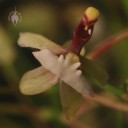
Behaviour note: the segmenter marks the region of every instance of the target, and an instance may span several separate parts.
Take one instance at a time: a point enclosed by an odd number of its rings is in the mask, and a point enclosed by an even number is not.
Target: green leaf
[[[106,84],[108,79],[108,75],[104,69],[99,66],[101,65],[96,65],[98,64],[94,61],[88,59],[84,57],[80,56],[80,60],[82,64],[82,71],[84,72],[85,76],[90,77],[92,77],[96,79],[103,85],[105,85]]]
[[[43,67],[38,67],[40,68],[37,68],[33,70],[29,71],[26,73],[25,73],[20,82],[20,91],[24,94],[28,95],[32,95],[37,94],[43,92],[47,90],[53,86],[58,82],[58,77],[57,77],[53,74]]]
[[[79,109],[84,99],[83,99],[82,95],[77,92],[72,88],[68,85],[63,82],[61,82],[60,89],[60,91],[61,103],[65,114],[68,119],[73,118],[71,117],[75,116],[76,113]]]

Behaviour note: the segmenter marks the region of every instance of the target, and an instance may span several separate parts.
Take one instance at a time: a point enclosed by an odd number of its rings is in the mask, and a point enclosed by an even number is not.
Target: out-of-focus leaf
[[[14,60],[16,56],[16,50],[14,49],[12,41],[10,40],[7,34],[2,26],[0,24],[0,64],[4,65],[7,64],[7,65],[12,63]]]
[[[108,75],[103,68],[102,68],[98,65],[97,64],[97,63],[84,57],[80,56],[80,60],[82,64],[82,68],[85,75],[91,77],[93,77],[98,80],[101,84],[105,85],[106,84],[108,79]]]
[[[43,92],[47,90],[56,84],[58,80],[58,78],[53,74],[43,67],[38,67],[40,68],[37,68],[33,70],[29,71],[26,73],[25,73],[20,82],[20,91],[24,94],[28,95],[32,95],[37,94]]]
[[[45,37],[41,35],[27,32],[25,33],[20,33],[20,38],[19,36],[18,44],[22,47],[32,47],[30,48],[40,49],[40,50],[44,48],[48,49],[53,52],[53,53],[58,54],[65,52],[65,49],[62,47],[53,42]]]
[[[3,116],[2,117],[1,119],[0,117],[0,127],[3,128],[21,128],[25,126],[25,125],[21,123],[16,123],[18,122],[11,119],[12,118],[7,118]]]
[[[15,28],[11,23],[10,26],[11,30],[14,31],[16,30],[21,31],[28,31],[28,30],[32,32],[40,33],[44,33],[45,35],[49,35],[51,37],[56,37],[57,33],[59,33],[59,29],[58,18],[56,18],[57,14],[56,9],[50,4],[41,3],[35,2],[33,5],[33,2],[29,2],[29,4],[27,4],[25,3],[22,7],[22,5],[18,7],[16,7],[17,11],[21,14],[22,18],[20,23],[19,21]]]
[[[124,8],[126,13],[128,16],[128,1],[127,0],[123,0],[121,1],[123,5],[123,10]]]
[[[128,91],[128,79],[126,79],[123,85],[123,91],[127,93]]]
[[[84,99],[83,99],[82,95],[77,92],[72,88],[68,85],[63,82],[61,82],[60,89],[60,91],[61,103],[65,114],[68,119],[73,118],[71,117],[75,116],[76,113],[80,107]]]
[[[67,9],[65,9],[63,17],[67,24],[71,29],[71,30],[75,30],[74,29],[81,19],[82,16],[86,8],[87,8],[86,5],[84,5],[79,3],[75,4],[77,3],[75,3],[71,4],[68,8],[67,6]],[[72,21],[71,19],[72,16]]]
[[[80,123],[83,124],[83,127],[80,128],[104,128],[101,126],[102,121],[101,123],[101,117],[99,122],[99,119],[96,114],[97,114],[98,109],[96,108],[98,108],[96,104],[91,104],[93,105],[92,108],[91,108],[87,111],[83,111],[83,112],[80,117]],[[74,127],[76,126],[75,123],[73,128],[78,128],[80,127]]]
[[[57,114],[58,114],[56,110],[51,107],[49,108],[48,106],[47,108],[43,108],[39,109],[39,110],[37,114],[38,118],[44,122],[46,121],[46,122],[56,118],[57,117],[58,120],[58,116]],[[57,116],[56,116],[56,115],[57,115]]]

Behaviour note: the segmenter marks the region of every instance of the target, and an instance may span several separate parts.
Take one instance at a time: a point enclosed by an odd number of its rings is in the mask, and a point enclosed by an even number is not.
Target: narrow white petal
[[[65,60],[64,65],[67,65],[65,66],[69,65],[71,58],[69,55],[67,56],[66,56]]]
[[[58,59],[58,62],[63,63],[64,59],[64,55],[60,55]]]
[[[82,64],[79,62],[76,63],[72,64],[72,69],[75,70]]]

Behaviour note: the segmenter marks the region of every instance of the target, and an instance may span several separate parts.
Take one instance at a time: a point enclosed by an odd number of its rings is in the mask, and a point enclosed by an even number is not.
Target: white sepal
[[[37,49],[41,49],[40,50],[44,48],[46,49],[50,49],[53,53],[58,54],[65,52],[65,49],[59,45],[50,40],[44,36],[43,35],[27,32],[22,32],[24,33],[20,33],[20,36],[18,40],[18,45],[22,47],[28,47]]]

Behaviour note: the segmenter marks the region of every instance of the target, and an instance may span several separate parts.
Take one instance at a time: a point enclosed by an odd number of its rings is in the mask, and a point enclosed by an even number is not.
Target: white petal
[[[58,56],[54,55],[52,52],[47,49],[43,49],[43,50],[37,52],[33,52],[33,54],[35,57],[41,64],[42,65],[47,69],[59,77],[60,75],[61,69],[61,67],[62,69],[61,64],[58,60]]]

